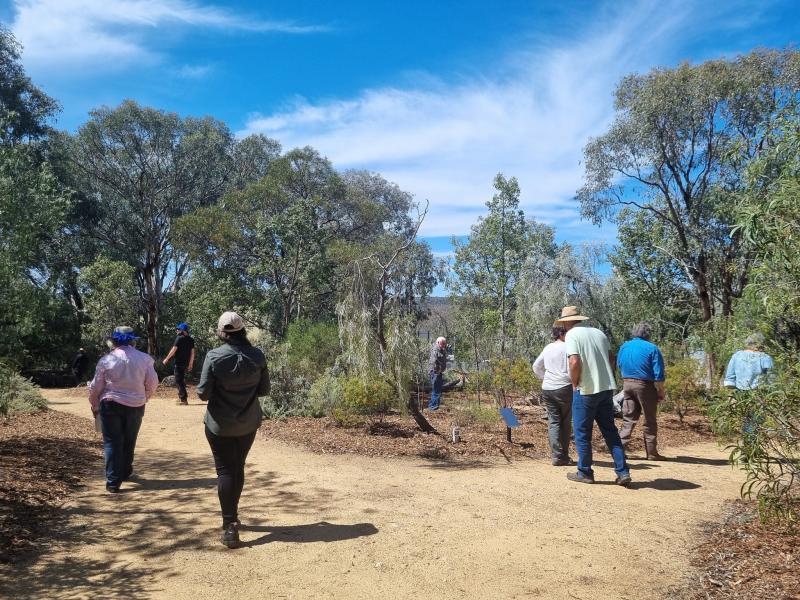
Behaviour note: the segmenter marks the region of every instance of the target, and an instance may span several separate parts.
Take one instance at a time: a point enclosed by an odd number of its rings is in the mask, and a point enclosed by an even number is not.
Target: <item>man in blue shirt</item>
[[[617,356],[617,365],[623,378],[623,425],[619,434],[625,447],[631,442],[631,436],[640,416],[644,414],[644,423],[642,428],[647,460],[665,460],[657,451],[657,404],[664,399],[664,382],[665,378],[663,357],[658,347],[649,341],[652,331],[651,324],[641,322],[632,329],[632,339],[622,345]]]

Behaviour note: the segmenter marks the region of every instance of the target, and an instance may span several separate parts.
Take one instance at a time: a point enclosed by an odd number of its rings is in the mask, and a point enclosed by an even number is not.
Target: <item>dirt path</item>
[[[91,485],[70,505],[67,533],[44,559],[2,587],[15,598],[347,598],[536,598],[559,599],[619,598],[638,599],[661,597],[687,574],[691,550],[696,544],[699,524],[718,518],[722,501],[736,496],[741,476],[724,463],[724,455],[711,444],[665,451],[677,460],[660,464],[632,460],[634,490],[611,485],[586,486],[565,481],[566,471],[532,459],[488,466],[311,454],[277,442],[258,440],[251,451],[240,515],[247,528],[241,535],[247,547],[231,552],[218,543],[219,521],[213,466],[202,430],[203,405],[176,406],[171,398],[154,398],[148,406],[137,448],[136,470],[142,479],[117,496],[104,493],[101,464]],[[53,409],[87,416],[85,395],[54,389],[46,393]],[[614,478],[607,457],[599,456],[598,483],[609,484]]]

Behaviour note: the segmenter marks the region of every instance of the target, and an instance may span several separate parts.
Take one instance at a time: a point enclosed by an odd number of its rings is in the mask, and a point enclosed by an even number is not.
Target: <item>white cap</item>
[[[245,326],[243,320],[236,312],[230,311],[225,311],[220,317],[218,321],[218,330],[222,332],[234,332],[243,330]]]

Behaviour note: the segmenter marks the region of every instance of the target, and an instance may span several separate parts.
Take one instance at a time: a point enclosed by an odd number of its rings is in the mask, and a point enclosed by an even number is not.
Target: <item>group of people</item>
[[[662,353],[650,339],[653,329],[646,323],[640,323],[632,330],[632,339],[621,345],[615,361],[605,333],[584,323],[590,318],[580,314],[576,306],[566,306],[552,328],[552,339],[533,363],[533,371],[542,381],[542,400],[548,414],[548,439],[554,466],[577,466],[566,478],[579,483],[595,483],[591,440],[596,422],[613,459],[617,485],[627,486],[632,482],[625,452],[640,417],[647,460],[664,460],[657,447],[657,409],[665,394],[665,371]],[[265,355],[248,340],[243,319],[234,312],[224,312],[218,320],[217,335],[222,345],[206,353],[197,392],[201,400],[208,402],[204,418],[205,434],[215,463],[218,494],[222,517],[222,542],[231,549],[240,546],[238,506],[244,483],[244,465],[263,417],[258,398],[269,393],[270,383]],[[136,478],[133,469],[135,446],[147,403],[159,384],[152,357],[133,346],[138,337],[130,326],[116,326],[108,341],[110,351],[100,359],[88,390],[92,413],[100,421],[104,444],[106,488],[109,493],[118,493],[123,482]],[[760,350],[765,338],[754,333],[747,341],[747,348],[735,354],[728,365],[724,385],[744,391],[755,389],[772,366],[772,359]],[[163,364],[173,361],[180,405],[188,403],[184,375],[193,368],[196,349],[187,323],[176,325],[177,338]],[[442,378],[447,365],[446,339],[440,336],[432,347],[429,364],[432,388],[429,410],[438,410],[445,385]],[[613,397],[617,387],[614,364],[623,378],[623,423],[621,432],[615,427]],[[573,430],[578,462],[574,463],[569,453]],[[757,423],[745,423],[745,429],[756,427]],[[74,367],[85,368],[84,358]]]
[[[568,452],[573,426],[575,445],[578,454],[577,471],[566,475],[570,480],[583,483],[595,483],[592,465],[592,434],[595,421],[613,458],[617,484],[627,486],[632,482],[626,459],[626,451],[638,422],[643,417],[642,431],[646,460],[665,460],[658,450],[658,406],[665,398],[665,369],[663,356],[658,346],[651,341],[652,327],[644,321],[633,328],[630,339],[621,346],[615,360],[607,337],[599,329],[582,324],[590,318],[579,313],[576,307],[568,306],[563,309],[552,330],[553,342],[547,345],[533,363],[533,371],[542,381],[542,400],[548,416],[548,438],[554,467],[574,465]],[[723,385],[744,392],[755,389],[773,366],[772,358],[761,350],[765,338],[760,334],[753,334],[747,340],[745,349],[734,354],[729,363]],[[618,430],[614,421],[613,397],[616,389],[615,364],[623,380],[622,427]],[[750,420],[743,427],[745,433],[758,425]]]
[[[224,312],[218,320],[217,335],[222,344],[206,353],[197,393],[207,404],[204,420],[205,432],[216,468],[218,496],[222,515],[222,543],[230,548],[240,547],[238,506],[244,483],[244,464],[263,418],[258,398],[269,393],[270,383],[266,359],[262,351],[252,345],[248,339],[243,319],[234,312]],[[152,357],[134,347],[137,337],[132,327],[120,326],[115,328],[108,341],[110,351],[99,360],[93,380],[89,383],[89,400],[93,414],[100,421],[104,444],[106,488],[109,493],[118,493],[123,482],[136,478],[133,467],[135,447],[147,403],[159,384]],[[170,352],[163,361],[165,365],[175,358],[175,380],[178,387],[180,405],[189,403],[185,383],[185,373],[192,368],[195,356],[194,342],[189,335],[189,325],[182,323],[176,327],[178,335]]]

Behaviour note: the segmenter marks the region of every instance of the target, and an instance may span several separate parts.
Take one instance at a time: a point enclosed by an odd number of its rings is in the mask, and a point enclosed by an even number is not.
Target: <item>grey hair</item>
[[[652,327],[650,323],[646,322],[640,322],[632,328],[631,332],[631,336],[635,338],[641,338],[645,340],[650,340],[652,333]]]
[[[440,337],[437,337],[436,342],[437,344],[444,341],[445,342],[446,342],[446,338],[442,336],[438,336]]]
[[[745,343],[747,347],[755,348],[759,348],[765,343],[765,338],[763,334],[757,332],[748,336]]]

